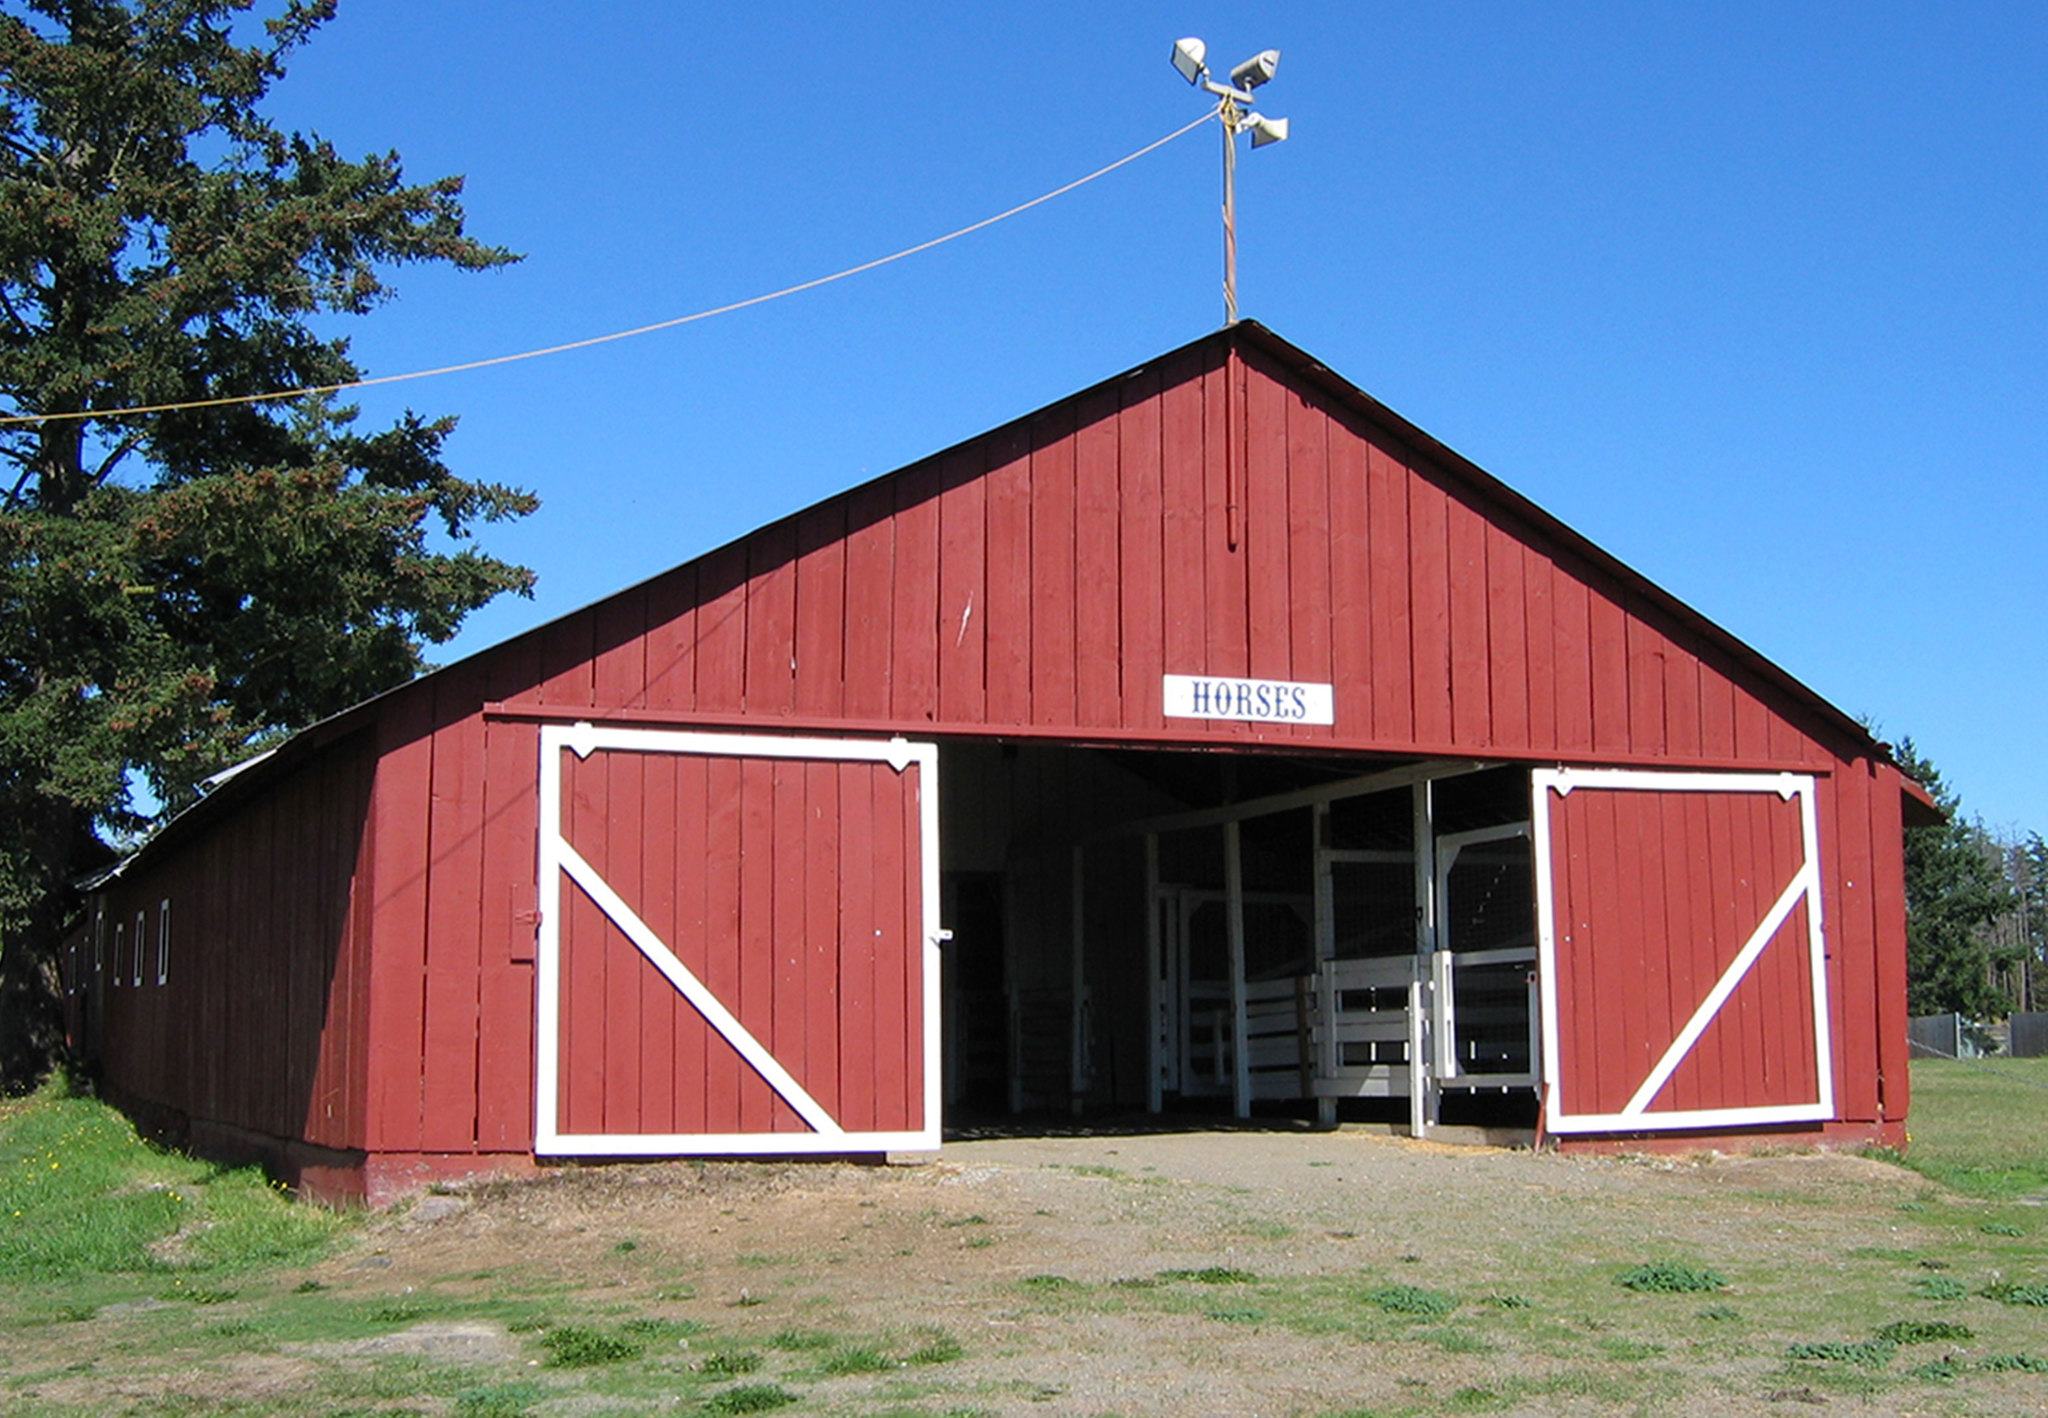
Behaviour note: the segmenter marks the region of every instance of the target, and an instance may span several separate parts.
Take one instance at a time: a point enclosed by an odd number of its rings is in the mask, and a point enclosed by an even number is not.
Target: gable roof
[[[1543,542],[1590,567],[1724,657],[1747,676],[1861,751],[1889,758],[1889,750],[1853,718],[1751,646],[1335,372],[1319,360],[1254,320],[1246,320],[1211,332],[1141,364],[905,466],[918,467],[1026,427],[1047,415],[1097,398],[1136,377],[1164,366],[1249,350],[1347,413],[1407,461],[1427,466],[1473,504],[1489,508]],[[678,569],[670,568],[361,702],[311,726],[216,779],[214,790],[170,819],[128,859],[87,886],[109,879],[204,825],[314,751],[364,727],[389,702],[480,659],[543,636],[565,622],[652,585]],[[810,509],[806,507],[748,533],[682,566],[706,562],[769,530],[791,526]],[[823,500],[827,503],[898,478],[906,469],[896,469]]]

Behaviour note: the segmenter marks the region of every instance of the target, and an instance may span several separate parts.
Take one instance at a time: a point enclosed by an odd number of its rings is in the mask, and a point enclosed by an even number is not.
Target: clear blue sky
[[[1294,139],[1240,163],[1243,308],[1720,622],[1886,736],[1912,735],[1986,820],[2048,831],[2043,475],[2048,447],[2048,6],[2012,5],[1105,6],[702,6],[462,0],[349,0],[278,92],[278,112],[352,150],[398,148],[415,178],[466,173],[473,231],[527,253],[523,265],[492,274],[400,273],[398,302],[350,330],[373,374],[492,354],[664,318],[808,278],[986,216],[1161,136],[1201,108],[1166,62],[1176,35],[1201,34],[1223,66],[1268,45],[1285,54],[1265,107],[1293,119]],[[487,543],[540,573],[538,597],[489,607],[440,658],[468,652],[1195,337],[1219,323],[1216,136],[1205,129],[1103,182],[980,236],[836,287],[640,341],[372,394],[365,409],[461,414],[450,456],[463,472],[537,490],[544,510]]]

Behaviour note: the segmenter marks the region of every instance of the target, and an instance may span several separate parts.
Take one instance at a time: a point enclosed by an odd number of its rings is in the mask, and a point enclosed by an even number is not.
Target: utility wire
[[[811,290],[883,267],[980,231],[1070,193],[1152,153],[1218,116],[1209,112],[1162,137],[1102,167],[1032,199],[971,224],[872,260],[780,289],[681,316],[582,339],[492,357],[393,374],[267,392],[103,409],[0,416],[0,427],[120,417],[288,400],[448,375],[541,358],[651,334],[738,311]]]

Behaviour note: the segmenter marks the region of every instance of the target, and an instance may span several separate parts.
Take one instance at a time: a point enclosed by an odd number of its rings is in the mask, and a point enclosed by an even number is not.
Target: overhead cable
[[[455,374],[546,357],[656,333],[796,295],[895,263],[980,231],[1079,189],[1153,152],[1216,117],[1209,112],[1133,152],[1032,199],[958,229],[874,259],[800,283],[714,307],[626,329],[502,355],[398,373],[272,391],[111,408],[31,414],[0,415],[0,426],[116,418],[198,409],[283,401]]]

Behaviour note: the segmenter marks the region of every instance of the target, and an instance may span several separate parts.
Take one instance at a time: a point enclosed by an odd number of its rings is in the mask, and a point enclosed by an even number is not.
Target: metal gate
[[[932,744],[596,727],[582,723],[541,729],[535,1152],[545,1155],[738,1155],[935,1149],[940,1139],[939,964],[936,749]]]
[[[1555,1134],[1746,1126],[1830,1119],[1834,1114],[1814,783],[1810,776],[1544,769],[1532,775],[1543,1032],[1544,1125]]]

